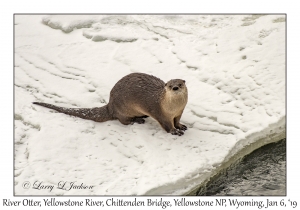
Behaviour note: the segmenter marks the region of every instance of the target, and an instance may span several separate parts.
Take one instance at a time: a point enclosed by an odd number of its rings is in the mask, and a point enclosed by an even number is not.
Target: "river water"
[[[257,196],[266,195],[271,196],[273,195],[286,196],[286,138],[278,142],[269,144],[254,151],[250,154],[244,157],[241,162],[238,163],[228,169],[208,182],[206,186],[200,188],[197,195],[218,195],[223,196],[230,195],[234,196],[257,195]]]

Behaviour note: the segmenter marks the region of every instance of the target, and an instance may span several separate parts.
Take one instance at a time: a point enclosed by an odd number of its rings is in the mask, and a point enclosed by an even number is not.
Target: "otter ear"
[[[185,83],[185,80],[183,80],[183,83]]]
[[[167,86],[167,83],[165,83],[165,86]]]

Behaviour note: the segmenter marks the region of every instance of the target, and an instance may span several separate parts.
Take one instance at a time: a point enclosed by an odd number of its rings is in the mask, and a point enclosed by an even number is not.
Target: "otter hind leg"
[[[127,125],[132,124],[132,118],[128,117],[125,117],[121,116],[123,117],[118,117],[118,119],[122,124]]]
[[[135,117],[133,118],[132,119],[132,125],[133,123],[144,124],[145,122],[145,120],[143,118],[145,117]]]
[[[136,123],[140,124],[144,124],[145,122],[146,121],[142,118],[145,118],[145,116],[139,117],[127,117],[121,116],[123,117],[118,117],[118,119],[122,124],[127,125]]]

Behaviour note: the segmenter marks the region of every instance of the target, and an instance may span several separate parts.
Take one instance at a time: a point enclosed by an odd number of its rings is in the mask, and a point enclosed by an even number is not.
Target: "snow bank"
[[[16,15],[15,31],[15,195],[142,195],[183,194],[189,192],[226,166],[252,150],[266,143],[279,140],[285,136],[285,17],[278,15],[256,16],[191,15],[181,16],[155,16],[143,15],[121,16],[82,16],[26,16]],[[32,101],[40,101],[66,107],[98,107],[108,103],[110,90],[119,79],[132,72],[142,72],[154,75],[166,81],[177,78],[186,80],[189,93],[189,100],[181,120],[189,129],[184,136],[178,137],[166,133],[154,119],[147,118],[145,124],[125,126],[117,121],[99,123],[68,116],[42,107],[31,105]],[[78,184],[93,185],[93,189],[64,191],[56,188],[51,190],[24,189],[21,184],[25,181],[33,182],[38,181],[46,185],[56,185],[61,181],[74,181]]]

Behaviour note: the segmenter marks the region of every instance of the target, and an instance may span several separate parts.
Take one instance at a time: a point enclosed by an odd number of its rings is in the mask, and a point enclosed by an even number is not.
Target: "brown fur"
[[[110,99],[108,104],[102,107],[89,109],[85,108],[81,109],[63,108],[49,104],[33,102],[36,104],[56,110],[63,113],[100,122],[117,119],[123,124],[126,125],[134,123],[143,123],[146,121],[142,118],[149,116],[157,120],[166,131],[174,135],[183,135],[187,127],[179,123],[183,111],[188,99],[188,93],[185,85],[185,81],[180,79],[171,80],[165,84],[162,80],[154,76],[142,73],[133,73],[124,77],[115,84],[110,93]]]

